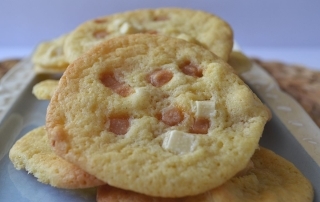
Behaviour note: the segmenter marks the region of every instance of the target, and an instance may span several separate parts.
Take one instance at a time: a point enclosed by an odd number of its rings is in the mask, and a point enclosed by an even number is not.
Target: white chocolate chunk
[[[177,36],[182,32],[173,27],[163,27],[162,32],[163,33],[166,35],[168,35],[173,36],[173,35],[177,38],[178,38]]]
[[[115,19],[110,25],[112,26],[113,30],[118,29],[119,29],[119,27],[127,20],[123,19],[119,18],[121,19]]]
[[[45,51],[44,55],[49,58],[54,57],[62,56],[63,54],[63,48],[60,46],[50,46],[52,47],[47,48],[46,53]]]
[[[112,21],[113,22],[108,25],[108,30],[113,32],[117,32],[117,33],[119,32],[121,34],[126,34],[126,29],[128,29],[130,24],[132,26],[128,21],[127,19],[123,18],[118,18],[120,19],[116,19]]]
[[[182,39],[189,42],[194,42],[192,43],[197,42],[195,41],[197,40],[192,37],[186,34],[182,33],[178,35],[177,38]]]
[[[184,154],[192,152],[195,148],[197,144],[197,140],[194,134],[187,133],[180,131],[174,130],[166,133],[165,136],[162,146],[164,149],[176,154]]]
[[[137,33],[138,31],[133,25],[127,22],[124,22],[121,26],[119,31],[120,31],[121,34],[130,34]]]
[[[146,88],[135,88],[135,93],[134,93],[128,98],[130,99],[132,103],[135,108],[145,108],[145,107],[150,101],[151,95],[150,91]]]
[[[212,117],[216,115],[216,111],[215,102],[213,101],[196,101],[196,114],[195,112],[196,117],[204,118],[208,118]]]
[[[53,52],[54,57],[55,56],[59,56],[63,55],[63,47],[59,46],[60,47],[56,47]]]

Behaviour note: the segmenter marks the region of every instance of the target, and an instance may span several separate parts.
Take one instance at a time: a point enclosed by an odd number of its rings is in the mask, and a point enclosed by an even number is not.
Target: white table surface
[[[249,57],[253,57],[268,61],[276,61],[285,63],[290,64],[300,65],[311,69],[320,71],[320,48],[301,48],[297,47],[295,48],[279,47],[275,48],[269,47],[270,48],[262,47],[242,47],[243,52]],[[33,50],[34,50],[35,46],[33,47],[0,47],[0,60],[19,58],[23,58],[31,55]]]

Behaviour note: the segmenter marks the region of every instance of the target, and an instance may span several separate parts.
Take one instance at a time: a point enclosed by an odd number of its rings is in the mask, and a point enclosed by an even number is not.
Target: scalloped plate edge
[[[36,75],[34,71],[33,70],[33,65],[30,58],[25,58],[8,71],[0,80],[0,124],[2,123],[6,115],[10,110],[18,98],[35,76]]]
[[[275,79],[267,73],[267,71],[257,64],[253,62],[251,68],[247,71],[242,73],[241,76],[242,78],[258,96],[273,112],[281,121],[294,137],[302,146],[306,151],[313,159],[317,164],[320,168],[320,129],[311,118],[299,103],[287,93],[281,90],[277,83]],[[239,45],[235,43],[233,51],[241,51]]]

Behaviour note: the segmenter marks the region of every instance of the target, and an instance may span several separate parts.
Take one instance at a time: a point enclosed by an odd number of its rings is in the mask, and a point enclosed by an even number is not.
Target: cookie
[[[99,180],[93,176],[87,173],[76,166],[67,162],[60,157],[53,153],[51,149],[48,141],[47,134],[45,128],[42,126],[32,130],[22,137],[14,144],[9,153],[9,157],[13,164],[15,168],[19,170],[24,169],[29,173],[31,173],[36,177],[38,181],[55,187],[69,189],[74,189],[94,187],[105,184],[105,183]]]
[[[67,67],[69,63],[66,61],[64,52],[63,51],[63,45],[64,45],[67,34],[66,34],[52,40],[43,42],[38,45],[32,55],[31,61],[34,63],[34,71],[38,73],[59,73],[64,72]]]
[[[227,22],[216,16],[203,11],[178,8],[160,8],[158,9],[143,9],[114,14],[85,22],[75,29],[67,38],[64,47],[66,58],[69,62],[73,61],[89,49],[101,42],[117,36],[140,33],[149,33],[179,38],[194,43],[199,44],[208,49],[225,60],[227,60],[233,46],[233,31]]]
[[[47,79],[49,80],[44,80],[40,82],[33,86],[32,93],[37,99],[42,100],[50,100],[54,92],[58,85],[59,80],[58,82],[58,80]]]
[[[113,186],[153,196],[170,197],[179,197],[198,194],[220,185],[244,168],[256,149],[265,124],[270,117],[268,109],[249,88],[233,71],[232,67],[207,49],[180,39],[157,35],[143,34],[135,34],[112,39],[100,44],[69,65],[59,82],[58,87],[49,104],[47,112],[46,126],[53,150],[59,155],[100,179]]]
[[[37,99],[42,100],[50,100],[54,92],[58,85],[58,80],[46,80],[38,83],[33,87],[33,91],[32,92],[36,97]],[[242,73],[248,71],[251,67],[251,61],[244,55],[240,52],[232,51],[228,60],[228,64],[230,64],[234,69],[236,73],[240,75]]]
[[[251,60],[242,53],[243,52],[237,51],[232,51],[229,56],[228,63],[231,67],[232,66],[237,74],[240,75],[245,72],[249,71],[251,68],[252,64]]]
[[[106,185],[98,187],[97,196],[97,202],[105,202],[109,201],[118,202],[147,202],[151,201],[156,202],[221,202],[253,202],[260,201],[258,202],[280,201],[313,202],[314,194],[312,186],[309,180],[305,178],[301,172],[290,162],[271,151],[265,148],[261,148],[256,151],[252,158],[253,166],[240,176],[234,177],[218,188],[214,189],[199,195],[180,198],[159,198],[136,193],[134,192],[120,189]]]
[[[257,150],[252,159],[254,167],[248,174],[241,177],[232,178],[232,179],[218,188],[213,190],[211,194],[213,197],[213,201],[246,201],[250,202],[261,201],[289,201],[298,202],[302,201],[309,202],[313,201],[314,193],[312,186],[309,180],[303,176],[303,174],[290,162],[270,150],[263,148]]]

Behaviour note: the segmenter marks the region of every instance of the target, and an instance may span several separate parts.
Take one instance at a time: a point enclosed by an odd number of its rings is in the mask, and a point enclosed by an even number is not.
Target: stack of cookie
[[[164,35],[185,40],[202,46],[208,49],[233,66],[235,70],[238,74],[246,70],[250,67],[250,61],[238,51],[232,51],[233,43],[233,32],[229,24],[217,16],[201,11],[173,8],[166,8],[162,9],[151,9],[130,11],[123,13],[119,13],[87,21],[80,25],[74,30],[55,39],[39,44],[31,58],[34,64],[34,70],[38,73],[62,73],[71,62],[97,44],[115,37],[139,33],[147,33],[151,34]],[[58,84],[58,80],[45,80],[36,85],[33,92],[38,99],[45,100],[50,99],[54,90]]]
[[[64,37],[45,45],[40,45],[34,56],[37,71],[52,72],[64,71],[61,79],[48,85],[55,89],[46,94],[46,86],[34,87],[34,93],[50,100],[47,112],[46,125],[33,130],[17,141],[10,151],[10,158],[17,169],[25,169],[35,175],[39,181],[61,188],[74,189],[92,187],[97,187],[97,201],[272,201],[313,201],[313,191],[310,182],[289,162],[266,149],[258,147],[265,124],[271,117],[269,110],[237,75],[232,67],[227,63],[232,47],[232,30],[228,24],[219,18],[205,12],[171,8],[161,9],[133,11],[88,21]],[[36,60],[42,57],[49,60]],[[55,59],[51,59],[52,53]]]

